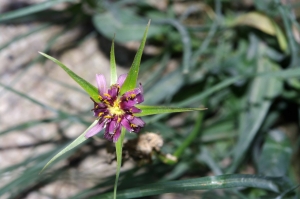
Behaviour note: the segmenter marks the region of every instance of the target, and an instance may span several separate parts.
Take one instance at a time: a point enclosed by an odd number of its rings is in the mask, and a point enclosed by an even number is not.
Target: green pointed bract
[[[121,88],[120,93],[121,95],[128,91],[133,89],[136,87],[139,70],[141,59],[143,52],[144,47],[146,42],[147,35],[150,24],[150,20],[149,20],[142,40],[138,50],[135,56],[134,60],[130,69],[127,77],[122,87]]]
[[[122,128],[121,132],[121,136],[120,137],[116,143],[116,149],[117,163],[116,176],[114,188],[114,199],[116,199],[116,195],[117,191],[118,182],[120,171],[121,166],[122,162],[122,149],[123,141],[125,136],[126,130],[125,128]]]
[[[84,142],[84,141],[88,139],[85,137],[85,133],[91,128],[95,125],[97,124],[98,120],[95,120],[85,131],[70,144],[65,148],[53,157],[43,168],[40,173],[41,173],[52,163],[61,156],[72,149]]]
[[[110,53],[110,67],[111,81],[111,85],[116,84],[117,82],[117,74],[116,63],[115,59],[114,46],[114,37],[113,39]]]
[[[180,112],[195,111],[199,111],[208,109],[206,108],[182,108],[172,107],[156,106],[140,105],[136,105],[136,107],[142,110],[140,113],[135,113],[134,115],[138,117],[150,115],[159,114],[170,113]]]
[[[62,63],[56,59],[44,53],[40,52],[39,53],[52,61],[58,65],[64,70],[66,71],[68,75],[78,83],[90,96],[90,97],[94,99],[92,100],[99,101],[98,96],[98,89],[94,86],[76,74]]]

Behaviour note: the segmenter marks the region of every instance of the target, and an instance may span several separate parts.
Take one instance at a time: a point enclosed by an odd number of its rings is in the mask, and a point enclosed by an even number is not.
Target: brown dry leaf
[[[257,12],[251,12],[240,16],[234,21],[232,25],[235,26],[245,25],[248,26],[255,28],[267,34],[277,37],[278,42],[281,49],[281,50],[286,51],[287,49],[287,41],[285,36],[280,28],[272,19],[265,15],[261,13]]]

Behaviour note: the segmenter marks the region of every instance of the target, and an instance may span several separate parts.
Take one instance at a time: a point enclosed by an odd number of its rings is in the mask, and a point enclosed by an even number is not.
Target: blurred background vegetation
[[[94,119],[90,110],[94,103],[60,68],[39,55],[39,50],[57,58],[85,79],[95,84],[95,73],[102,73],[109,77],[109,52],[112,39],[115,35],[118,70],[123,75],[131,64],[147,23],[151,18],[151,25],[140,71],[140,81],[144,86],[145,104],[171,105],[183,107],[193,107],[206,106],[208,110],[200,112],[153,116],[145,118],[147,125],[141,133],[153,132],[163,137],[164,143],[162,147],[145,156],[135,156],[135,148],[128,149],[120,177],[119,190],[120,198],[157,198],[161,199],[190,198],[300,198],[298,186],[300,182],[300,138],[299,134],[300,72],[299,63],[300,24],[300,3],[296,0],[206,0],[200,1],[155,0],[0,0],[0,180],[0,198],[110,198],[115,177],[116,165],[110,143],[102,139],[102,135],[89,140],[84,144],[68,153],[44,173],[38,174],[48,160],[80,134]],[[134,139],[137,135],[127,134],[126,139]],[[205,176],[220,176],[213,179]]]

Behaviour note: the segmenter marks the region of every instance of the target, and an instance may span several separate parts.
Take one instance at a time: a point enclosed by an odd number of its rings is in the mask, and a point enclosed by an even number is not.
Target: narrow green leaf
[[[116,199],[117,190],[118,182],[120,171],[121,166],[122,162],[122,146],[124,138],[126,131],[125,127],[124,129],[123,127],[121,133],[120,137],[116,143],[116,148],[117,162],[116,177],[114,187],[114,199]]]
[[[202,126],[203,116],[203,114],[199,112],[197,120],[195,121],[195,125],[193,130],[186,138],[179,147],[174,153],[173,155],[177,157],[178,158],[182,155],[184,151],[196,138],[199,135],[201,126]]]
[[[279,129],[274,129],[267,134],[266,140],[262,147],[262,149],[260,157],[257,163],[258,165],[258,169],[259,173],[264,175],[271,176],[286,176],[289,168],[292,155],[292,145],[290,141],[287,137],[286,134]]]
[[[228,87],[238,81],[246,77],[240,76],[234,76],[227,79],[226,79],[204,91],[197,94],[196,95],[189,98],[177,104],[179,106],[186,106],[190,104],[198,102],[206,98],[207,98],[213,94],[214,94],[219,91],[227,87]]]
[[[86,140],[88,139],[85,136],[86,132],[95,125],[97,124],[98,120],[95,120],[85,131],[70,144],[56,155],[44,166],[40,173],[42,173],[51,163],[64,154],[77,146],[82,143]]]
[[[116,63],[114,49],[114,40],[113,38],[112,43],[110,55],[110,67],[111,73],[110,71],[111,75],[111,85],[116,83],[117,81],[117,74]]]
[[[177,179],[183,176],[190,170],[190,166],[187,162],[183,161],[179,162],[175,165],[174,166],[168,173],[168,174],[161,178],[161,181],[168,181],[172,180]]]
[[[64,70],[68,73],[68,75],[76,81],[90,96],[92,98],[96,101],[100,101],[98,99],[98,92],[97,88],[82,78],[76,74],[63,64],[61,62],[54,58],[44,53],[40,52],[39,53],[52,61],[58,65]]]
[[[55,148],[40,155],[29,157],[25,160],[0,170],[0,179],[6,178],[4,177],[10,174],[6,174],[8,173],[18,173],[16,178],[11,179],[7,184],[5,180],[0,181],[5,183],[3,183],[0,189],[0,196],[6,195],[5,199],[6,198],[20,198],[20,194],[21,192],[24,199],[24,193],[23,191],[36,184],[40,184],[41,182],[45,180],[49,183],[56,180],[61,174],[62,169],[58,169],[51,175],[47,175],[41,176],[37,175],[45,163],[45,159],[54,152],[58,150]],[[21,169],[23,169],[26,168],[26,172],[19,173],[17,172]],[[15,195],[19,195],[19,197],[14,197]]]
[[[244,77],[242,76],[235,76],[224,80],[221,82],[211,87],[203,92],[202,92],[191,97],[186,99],[183,101],[179,103],[174,104],[173,106],[179,106],[177,107],[187,106],[190,104],[196,103],[206,98],[227,87],[228,87]],[[164,117],[164,115],[154,115],[156,116],[152,116],[152,117],[150,120],[152,123],[157,121]]]
[[[197,160],[201,161],[199,162],[204,162],[211,170],[215,175],[222,175],[223,173],[217,162],[216,162],[206,146],[202,146],[198,148],[201,150],[201,154],[197,156]]]
[[[280,27],[276,24],[274,20],[271,22],[273,22],[276,33],[277,40],[279,45],[282,51],[283,50],[285,52],[287,52],[288,48],[288,43],[286,38],[283,32]]]
[[[137,105],[135,106],[143,111],[140,113],[135,113],[134,115],[139,117],[142,116],[158,114],[171,113],[179,112],[196,111],[206,110],[208,108],[185,108],[169,107],[155,106],[141,105]]]
[[[161,75],[167,66],[170,60],[170,56],[171,56],[169,52],[165,52],[161,59],[156,59],[159,57],[156,57],[150,60],[146,60],[151,63],[153,60],[157,60],[159,61],[155,61],[151,66],[150,64],[148,65],[149,67],[145,67],[145,62],[141,64],[140,69],[140,73],[142,73],[142,77],[140,74],[138,78],[143,79],[143,90],[146,91],[144,90],[148,91],[149,89],[153,87],[153,83],[154,81],[157,85],[158,84],[158,80],[162,78],[162,76]],[[158,62],[160,63],[159,66],[153,68],[149,68],[152,66],[152,67],[155,66]],[[151,74],[149,74],[149,70],[151,70]],[[145,92],[147,93],[149,92]]]
[[[232,174],[237,169],[239,165],[245,157],[245,155],[258,132],[264,121],[270,107],[272,103],[272,99],[280,94],[283,88],[283,82],[279,79],[270,77],[268,78],[257,77],[251,82],[251,86],[249,92],[247,101],[245,101],[245,105],[248,110],[241,112],[239,130],[240,135],[238,141],[233,150],[233,160],[231,165],[227,172]],[[265,58],[260,58],[257,67],[257,73],[275,71],[280,71],[280,67],[276,64]]]
[[[185,74],[189,73],[190,62],[191,58],[192,48],[190,35],[185,25],[184,25],[178,20],[170,19],[166,21],[168,23],[176,28],[180,35],[183,47],[183,59],[182,57],[183,73]]]
[[[213,176],[191,179],[174,181],[162,182],[141,186],[135,188],[124,190],[119,192],[117,196],[118,199],[137,198],[141,198],[147,196],[156,195],[166,193],[171,193],[188,191],[193,190],[204,190],[221,189],[230,188],[247,187],[251,187],[269,190],[275,192],[279,191],[278,181],[282,178],[275,178],[259,176],[252,175],[238,174],[226,174],[228,175]],[[109,193],[93,197],[94,199],[98,198],[105,199],[110,199],[113,193]]]
[[[60,3],[67,2],[74,2],[77,0],[54,0],[50,1],[47,1],[30,6],[6,13],[0,15],[0,22],[7,21],[11,19],[12,19],[25,16],[31,14],[42,11],[48,9],[53,6]]]
[[[161,101],[169,98],[175,94],[184,84],[184,78],[182,73],[182,69],[178,69],[162,77],[158,80],[153,82],[155,82],[154,86],[153,84],[152,84],[150,89],[144,95],[145,100],[144,103],[147,104],[152,105],[156,104]]]
[[[235,130],[236,127],[234,123],[232,122],[233,118],[232,116],[227,115],[228,120],[226,120],[214,122],[214,125],[206,126],[203,130],[203,131],[201,135],[201,142],[213,142],[217,140],[231,139],[232,138],[237,136],[238,134]]]
[[[136,84],[138,76],[141,59],[143,52],[144,47],[146,42],[147,35],[150,24],[150,20],[149,20],[142,40],[139,48],[135,56],[134,60],[130,69],[127,77],[120,91],[121,95],[125,93],[127,91],[134,89],[136,86]]]

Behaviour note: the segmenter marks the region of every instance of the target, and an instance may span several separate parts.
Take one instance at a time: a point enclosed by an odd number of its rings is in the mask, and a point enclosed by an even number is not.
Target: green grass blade
[[[136,84],[138,76],[141,59],[143,52],[144,47],[146,42],[148,30],[150,25],[150,21],[149,21],[145,30],[144,35],[139,48],[135,56],[134,60],[130,69],[127,77],[120,91],[121,95],[125,93],[127,91],[134,89],[136,86]]]
[[[247,187],[251,187],[269,190],[274,192],[278,192],[279,188],[277,184],[277,179],[273,178],[252,175],[238,174],[230,174],[228,175],[212,176],[193,179],[173,181],[156,183],[125,190],[119,192],[117,196],[118,199],[136,198],[167,193],[171,193],[188,191],[195,190],[202,190],[223,189],[230,188]],[[97,199],[112,199],[112,193],[107,194],[102,195],[92,198]]]
[[[197,160],[198,160],[205,163],[211,170],[215,175],[222,175],[223,173],[220,167],[217,162],[216,162],[206,146],[199,147],[200,151],[201,149],[201,154],[197,156]]]
[[[69,145],[53,157],[43,168],[40,173],[41,173],[53,162],[58,158],[64,154],[77,146],[82,143],[86,140],[88,139],[85,136],[86,132],[95,125],[97,124],[98,120],[95,120],[82,134],[78,137]]]
[[[266,140],[262,147],[261,154],[259,159],[257,163],[259,173],[260,173],[267,176],[286,176],[289,168],[292,155],[292,145],[290,141],[287,137],[285,133],[279,129],[276,129],[269,132],[266,138]]]
[[[0,176],[2,180],[8,173],[17,173],[21,169],[25,170],[27,172],[20,172],[17,178],[13,178],[11,181],[6,184],[3,184],[0,189],[0,195],[2,196],[6,194],[10,194],[10,197],[5,197],[8,198],[21,198],[19,197],[13,197],[13,195],[18,194],[27,188],[32,187],[32,185],[45,180],[46,178],[48,182],[49,183],[56,180],[61,174],[60,169],[59,168],[56,172],[51,175],[49,175],[39,176],[38,173],[41,169],[43,164],[45,163],[45,159],[54,152],[58,150],[57,149],[56,147],[55,149],[42,154],[32,158],[28,158],[28,159],[18,164],[14,164],[14,165],[4,169],[0,171]]]
[[[37,76],[41,78],[43,77],[45,80],[58,85],[66,89],[71,90],[77,93],[82,94],[85,96],[86,96],[86,92],[80,88],[79,88],[76,86],[74,86],[68,83],[66,83],[60,80],[50,77],[41,76]]]
[[[289,65],[288,67],[290,68],[299,66],[298,65],[298,60],[299,48],[295,39],[293,31],[293,26],[292,22],[288,17],[288,16],[291,12],[289,7],[283,4],[280,5],[282,6],[278,6],[278,8],[280,15],[281,15],[284,27],[284,32],[286,33],[288,42],[289,51],[291,58],[291,60]],[[275,1],[276,3],[279,2],[277,3],[281,2],[277,0]]]
[[[233,77],[226,79],[219,83],[202,92],[191,97],[179,103],[173,104],[173,106],[181,107],[190,105],[191,104],[196,103],[225,88],[228,87],[236,82],[241,79],[242,79],[243,76],[236,76],[238,77]],[[151,122],[155,122],[164,117],[166,115],[160,114],[162,115],[158,115],[152,116],[151,121]]]
[[[197,120],[195,122],[195,126],[193,130],[188,136],[182,143],[179,148],[175,151],[173,155],[177,157],[178,158],[182,155],[184,151],[196,138],[199,134],[200,133],[200,129],[202,125],[203,116],[204,114],[199,112]]]
[[[54,0],[50,1],[46,1],[42,3],[40,3],[27,7],[13,11],[7,13],[1,14],[0,15],[0,23],[6,21],[16,18],[21,17],[45,10],[57,4],[65,2],[76,2],[76,0]]]
[[[182,62],[183,68],[182,73],[187,74],[189,73],[190,62],[191,58],[191,53],[192,49],[191,44],[191,39],[189,34],[186,28],[182,23],[177,20],[172,19],[168,19],[166,22],[171,24],[172,25],[177,29],[180,34],[183,47],[183,58]]]
[[[116,199],[117,190],[118,182],[120,171],[121,166],[122,162],[122,146],[124,138],[126,131],[126,129],[124,128],[122,128],[121,135],[117,142],[116,143],[116,148],[117,164],[116,177],[114,187],[114,199]]]
[[[226,88],[238,81],[242,79],[244,77],[242,76],[234,76],[236,77],[231,77],[222,81],[219,83],[202,92],[179,103],[178,102],[178,106],[186,106],[190,104],[194,103],[198,101],[200,101],[221,90]]]
[[[76,74],[63,64],[61,62],[54,58],[44,53],[40,52],[39,53],[52,61],[61,67],[61,68],[67,72],[67,74],[77,82],[90,96],[92,98],[96,101],[100,101],[98,99],[98,91],[96,87],[92,85],[88,82]]]
[[[183,108],[171,107],[155,106],[141,105],[137,105],[135,106],[143,111],[140,113],[135,113],[134,115],[139,117],[142,116],[158,114],[171,113],[179,112],[196,111],[206,110],[208,108]]]
[[[115,58],[114,45],[114,41],[113,39],[112,43],[110,55],[110,68],[111,72],[110,70],[111,76],[111,85],[116,83],[117,81],[117,75],[116,62]]]
[[[279,78],[286,79],[288,80],[289,78],[298,77],[300,76],[300,68],[291,68],[283,70],[268,72],[259,73],[258,72],[257,77],[274,77]]]
[[[168,62],[169,64],[170,57],[170,53],[168,52],[162,56],[162,58],[155,62],[152,66],[156,64],[155,63],[160,62],[159,66],[153,70],[153,69],[145,67],[146,68],[148,68],[143,72],[144,71],[140,70],[140,73],[142,73],[142,76],[140,76],[140,79],[143,79],[143,89],[147,94],[147,92],[151,87],[152,89],[153,82],[157,82],[161,77],[161,75],[167,66]],[[144,68],[145,65],[143,65],[142,64],[141,69],[145,69]],[[149,73],[149,69],[150,70],[152,71],[150,75]]]
[[[244,78],[249,78],[246,76],[235,76],[237,77],[233,77],[226,79],[219,83],[204,91],[177,104],[175,105],[180,107],[185,106],[200,101],[221,90],[227,87]],[[292,77],[296,77],[300,75],[300,69],[298,68],[294,68],[281,71],[264,72],[255,74],[254,73],[253,77],[257,76],[258,77],[275,77],[287,79]]]
[[[146,104],[153,105],[158,103],[174,95],[184,84],[184,78],[182,72],[182,70],[178,68],[178,69],[160,78],[154,85],[152,84],[150,89],[144,94],[145,101],[143,102]]]
[[[245,157],[245,155],[264,121],[270,107],[272,103],[272,99],[281,93],[283,86],[282,80],[275,78],[267,78],[257,77],[252,81],[250,91],[248,95],[248,102],[245,102],[245,106],[247,104],[249,110],[241,113],[240,122],[240,130],[239,128],[240,136],[238,142],[233,150],[233,162],[228,171],[228,173],[233,173],[238,167],[241,162]],[[275,71],[280,71],[278,65],[268,60],[269,59],[261,58],[258,63],[258,72]]]
[[[245,154],[249,148],[251,144],[263,122],[272,103],[268,102],[264,102],[263,104],[256,108],[255,107],[255,112],[252,117],[254,118],[250,121],[247,129],[244,131],[248,133],[243,136],[240,136],[240,138],[234,149],[233,148],[234,154],[233,153],[234,158],[232,164],[227,172],[228,173],[234,173],[243,159],[245,158]],[[245,117],[244,120],[246,119]]]

